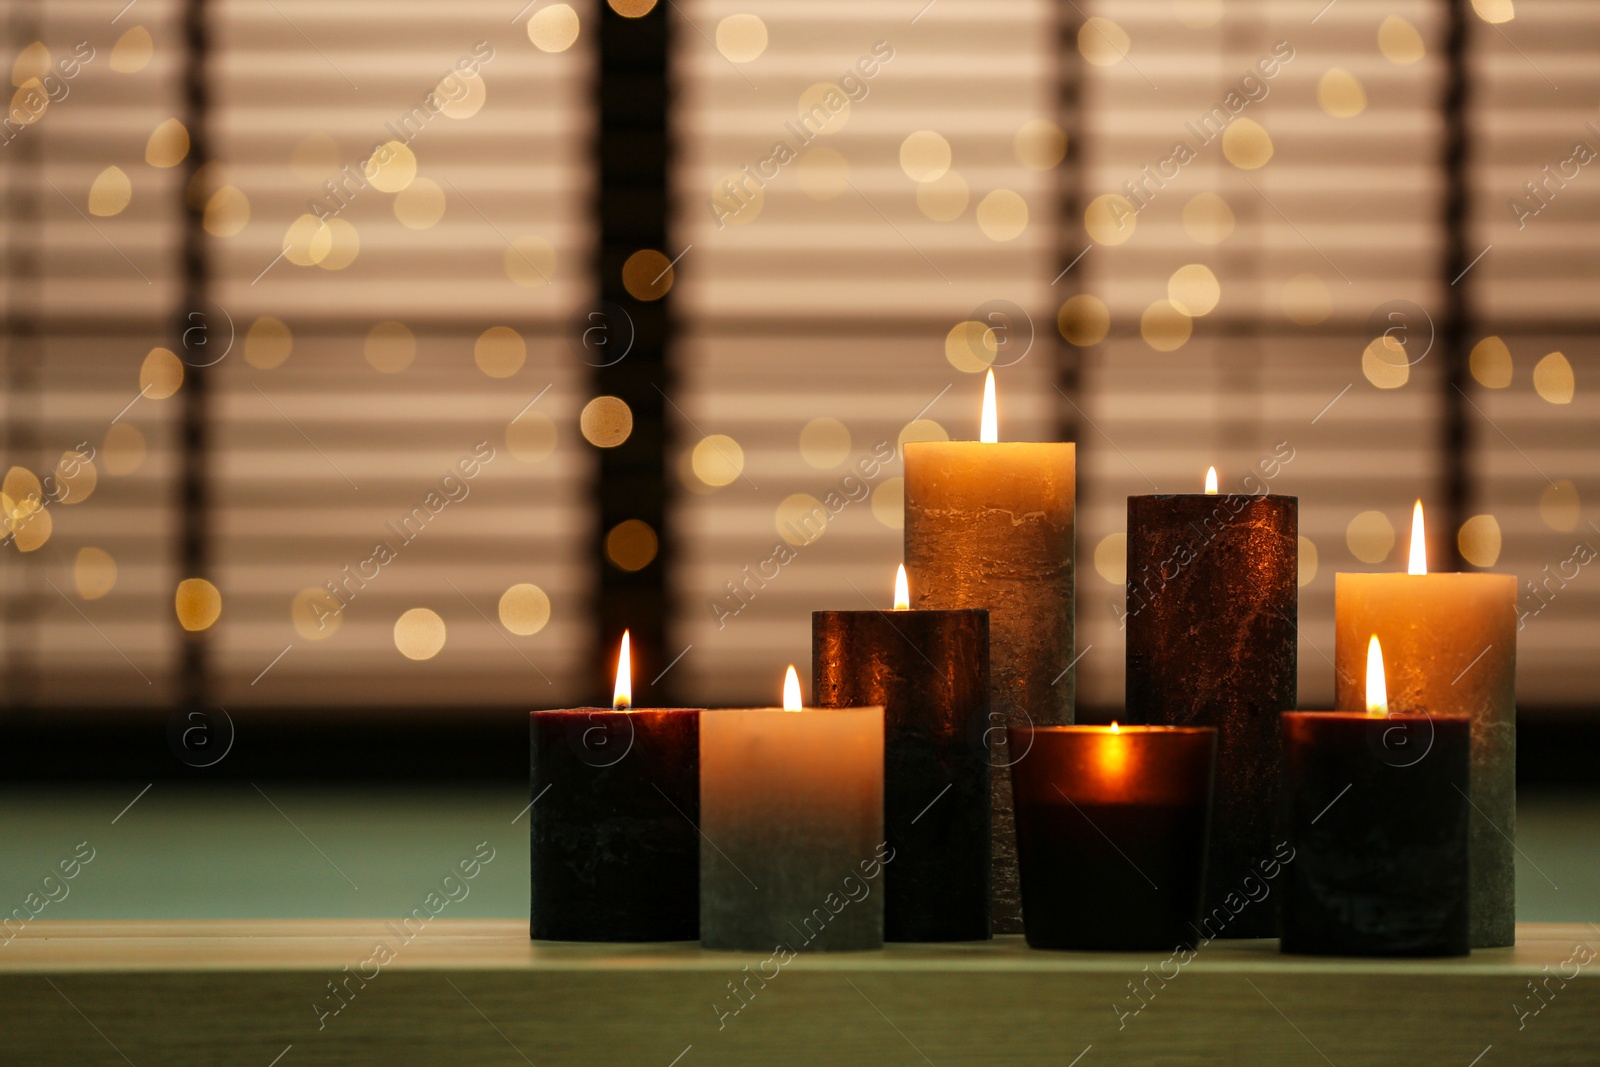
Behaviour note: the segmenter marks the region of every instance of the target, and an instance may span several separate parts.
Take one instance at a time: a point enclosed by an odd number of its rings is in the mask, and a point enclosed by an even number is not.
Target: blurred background
[[[607,702],[619,633],[634,632],[638,704],[771,704],[787,662],[807,672],[811,610],[887,606],[901,547],[902,443],[975,437],[983,370],[996,369],[1003,439],[1077,441],[1079,720],[1109,720],[1122,700],[1125,497],[1196,490],[1211,463],[1228,490],[1275,457],[1271,490],[1301,499],[1300,704],[1329,706],[1335,572],[1402,569],[1413,499],[1424,500],[1432,566],[1515,573],[1521,587],[1518,679],[1525,844],[1554,841],[1523,887],[1571,902],[1600,836],[1595,805],[1537,788],[1594,785],[1600,714],[1593,663],[1600,623],[1595,280],[1600,271],[1600,8],[1494,0],[766,0],[570,1],[2,0],[0,25],[13,96],[0,132],[0,290],[5,536],[0,556],[0,767],[15,786],[4,832],[22,856],[42,855],[139,792],[153,840],[266,841],[237,829],[257,817],[282,835],[281,877],[332,877],[330,834],[375,865],[411,862],[355,827],[377,810],[405,825],[471,828],[489,807],[513,850],[527,709]],[[360,781],[408,785],[335,804],[322,790]],[[248,864],[227,897],[275,865]]]

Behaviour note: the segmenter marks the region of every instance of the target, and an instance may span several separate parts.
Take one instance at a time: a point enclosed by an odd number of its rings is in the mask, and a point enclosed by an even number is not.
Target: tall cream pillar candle
[[[998,443],[992,373],[987,376],[982,438],[979,442],[915,442],[905,445],[905,559],[915,597],[914,609],[988,608],[990,615],[992,721],[972,742],[989,751],[992,766],[1005,767],[1026,754],[1007,752],[1005,727],[1072,724],[1074,683],[1068,670],[1073,658],[1075,485],[1075,445],[1071,443]],[[998,772],[990,777],[993,808],[993,920],[996,933],[1022,932],[1010,775]]]
[[[883,944],[883,869],[893,858],[883,832],[884,722],[882,707],[822,709],[800,707],[798,681],[791,666],[785,689],[785,708],[712,710],[702,713],[700,736],[700,936],[705,948],[764,953],[877,949]]]
[[[1375,634],[1385,652],[1390,707],[1395,712],[1469,716],[1471,733],[1469,861],[1470,940],[1473,947],[1507,946],[1515,942],[1515,738],[1516,578],[1512,575],[1477,573],[1427,573],[1420,502],[1414,512],[1410,574],[1337,573],[1335,605],[1336,708],[1362,707],[1365,657],[1370,638]],[[1419,760],[1429,737],[1417,738]]]

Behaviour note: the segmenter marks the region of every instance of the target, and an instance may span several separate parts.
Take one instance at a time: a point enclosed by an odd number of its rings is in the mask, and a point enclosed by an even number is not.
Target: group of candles
[[[1296,710],[1298,500],[1264,491],[1219,495],[1212,471],[1205,493],[1128,498],[1127,724],[1072,726],[1075,445],[997,442],[992,373],[986,384],[981,441],[907,444],[905,551],[893,609],[813,613],[813,708],[804,708],[791,666],[781,709],[632,709],[627,634],[622,637],[614,706],[532,713],[532,937],[557,941],[699,940],[708,948],[758,952],[871,949],[887,941],[969,941],[1019,931],[1038,949],[1162,949],[1219,937],[1281,936],[1284,952],[1358,955],[1450,955],[1513,942],[1515,578],[1502,574],[1427,574],[1420,503],[1414,516],[1410,573],[1336,576],[1336,712]]]

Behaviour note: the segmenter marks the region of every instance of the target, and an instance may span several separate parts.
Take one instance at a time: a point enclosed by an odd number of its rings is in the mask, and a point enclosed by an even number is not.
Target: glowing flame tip
[[[909,610],[909,588],[904,563],[897,566],[894,594],[894,611]]]
[[[790,665],[787,669],[784,682],[783,693],[783,711],[797,711],[802,710],[803,706],[798,676],[794,666]]]
[[[1111,725],[1111,731],[1114,735],[1120,733],[1120,729],[1117,721],[1114,720]]]
[[[1408,573],[1415,575],[1427,574],[1425,535],[1422,504],[1419,498],[1414,506],[1410,545]]]
[[[1216,495],[1218,492],[1218,478],[1215,466],[1209,466],[1206,475],[1204,492],[1208,495]]]
[[[1374,633],[1369,641],[1367,660],[1366,698],[1367,714],[1374,716],[1386,716],[1388,712],[1386,677],[1382,652],[1378,638]]]
[[[992,369],[986,372],[980,432],[980,443],[998,443],[997,408],[994,377]]]
[[[614,710],[628,710],[631,706],[631,671],[630,638],[629,632],[625,630],[621,641],[615,685],[613,705]]]

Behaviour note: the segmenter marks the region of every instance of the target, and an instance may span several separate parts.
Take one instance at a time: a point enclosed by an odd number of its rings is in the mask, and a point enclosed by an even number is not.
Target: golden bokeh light
[[[1352,555],[1360,561],[1374,564],[1382,562],[1388,558],[1396,542],[1395,528],[1389,518],[1381,511],[1369,510],[1360,513],[1349,521],[1346,531],[1346,544]]]
[[[1018,162],[1028,169],[1043,171],[1057,166],[1066,154],[1067,138],[1060,126],[1047,120],[1037,119],[1025,123],[1013,137],[1013,152]]]
[[[8,508],[8,518],[25,508],[30,510],[42,504],[42,486],[37,475],[25,467],[14,466],[8,469],[0,486],[0,491],[11,503]]]
[[[1058,310],[1057,321],[1058,330],[1063,338],[1076,347],[1087,347],[1097,344],[1106,337],[1110,326],[1110,311],[1104,301],[1090,294],[1078,294],[1067,299]]]
[[[1395,389],[1404,386],[1409,380],[1409,362],[1404,345],[1391,335],[1385,334],[1376,338],[1366,346],[1362,356],[1362,372],[1371,384],[1381,389]]]
[[[551,611],[551,603],[547,594],[538,586],[531,583],[519,583],[507,588],[498,601],[498,616],[503,626],[512,633],[521,636],[531,636],[541,631],[549,622]]]
[[[47,111],[50,103],[48,95],[42,83],[36,78],[30,78],[17,88],[12,98],[11,107],[5,118],[13,124],[21,126],[30,125],[42,119]]]
[[[332,250],[332,235],[327,224],[315,215],[306,213],[298,216],[287,228],[282,243],[285,259],[298,266],[313,266],[321,262]]]
[[[133,27],[123,33],[114,44],[110,56],[109,65],[113,72],[127,74],[136,73],[144,69],[152,60],[154,51],[153,40],[148,30],[141,25]]]
[[[423,230],[431,228],[441,220],[446,208],[446,197],[443,188],[435,182],[426,178],[419,178],[396,196],[393,205],[394,214],[401,223],[410,229]]]
[[[330,134],[323,131],[314,131],[299,141],[291,155],[290,167],[295,176],[306,182],[320,182],[328,178],[340,168],[340,145]]]
[[[1202,264],[1188,264],[1173,272],[1168,283],[1168,300],[1178,310],[1192,317],[1203,316],[1214,310],[1220,299],[1220,284],[1210,268]]]
[[[187,128],[177,118],[169,118],[158,125],[148,138],[145,153],[145,162],[151,166],[164,169],[176,166],[186,158],[190,149],[190,137]]]
[[[206,200],[203,217],[203,226],[210,235],[218,237],[230,237],[240,232],[248,224],[250,217],[250,203],[246,193],[232,185],[222,185]]]
[[[1123,28],[1108,18],[1092,15],[1080,26],[1077,36],[1077,44],[1080,54],[1090,63],[1097,66],[1112,66],[1122,61],[1127,55],[1131,46],[1131,39]]]
[[[488,376],[494,378],[507,378],[517,373],[526,362],[527,354],[526,345],[520,334],[510,327],[498,326],[486,329],[476,340],[474,346],[474,360],[479,369]]]
[[[1223,152],[1228,161],[1238,168],[1244,170],[1258,169],[1270,161],[1274,153],[1274,146],[1270,135],[1260,124],[1249,118],[1239,117],[1229,124],[1223,132]]]
[[[328,240],[327,250],[317,261],[318,266],[326,270],[340,270],[350,265],[358,255],[360,247],[358,232],[352,224],[341,218],[329,218],[325,223]]]
[[[441,103],[440,110],[445,116],[457,120],[465,120],[477,114],[487,102],[487,84],[481,72],[456,70],[442,79],[435,91]]]
[[[1292,276],[1285,282],[1280,295],[1280,300],[1285,316],[1294,323],[1305,326],[1317,325],[1327,320],[1332,312],[1332,298],[1328,286],[1317,274],[1305,273]]]
[[[88,198],[88,210],[90,214],[101,217],[110,217],[120,214],[131,202],[132,192],[131,182],[126,173],[116,166],[109,166],[99,173],[91,185]]]
[[[799,433],[799,448],[803,461],[813,468],[825,470],[837,467],[849,458],[852,442],[850,431],[844,423],[837,419],[829,417],[818,417],[809,420]]]
[[[932,130],[919,130],[908,135],[901,144],[899,150],[899,160],[902,171],[912,180],[920,183],[936,180],[949,170],[952,162],[952,149],[946,138]]]
[[[1121,245],[1132,236],[1136,227],[1137,215],[1130,201],[1121,195],[1113,193],[1096,196],[1085,209],[1085,228],[1090,238],[1099,244],[1109,246]]]
[[[30,81],[42,79],[52,73],[52,56],[42,41],[36,41],[21,50],[14,61],[11,74],[12,85],[18,87],[25,85]]]
[[[12,516],[7,524],[12,534],[12,544],[21,552],[35,551],[47,543],[53,531],[53,518],[48,508],[41,506],[34,502],[12,509]]]
[[[1120,587],[1125,585],[1127,569],[1127,535],[1123,532],[1115,532],[1105,536],[1096,544],[1093,554],[1093,562],[1096,573],[1108,583]]]
[[[849,121],[851,110],[849,97],[834,83],[815,83],[802,92],[798,100],[797,111],[799,122],[804,128],[821,135],[831,135],[840,132]]]
[[[1193,327],[1192,318],[1167,300],[1159,300],[1150,304],[1141,315],[1140,332],[1145,342],[1158,351],[1169,352],[1181,347],[1191,338]]]
[[[201,578],[188,578],[180,582],[175,592],[174,605],[177,618],[183,629],[192,632],[205,631],[217,621],[222,611],[222,597],[218,588],[208,580]]]
[[[1469,366],[1474,379],[1485,388],[1502,389],[1510,386],[1513,375],[1513,361],[1508,347],[1500,337],[1492,335],[1481,339],[1470,352]]]
[[[408,186],[416,178],[418,165],[415,155],[407,145],[399,141],[390,140],[377,148],[363,165],[364,174],[373,187],[383,192],[397,193]]]
[[[503,268],[507,276],[513,283],[526,288],[532,288],[549,283],[553,277],[556,269],[556,255],[552,245],[537,236],[525,235],[514,240],[507,248],[503,256]]]
[[[796,161],[796,176],[802,191],[813,199],[826,200],[838,197],[849,187],[849,165],[842,153],[830,147],[817,147],[804,152]]]
[[[1214,193],[1202,192],[1191,198],[1183,208],[1183,226],[1189,237],[1199,243],[1209,245],[1217,245],[1231,234],[1236,224],[1235,216],[1226,200]]]
[[[746,225],[760,217],[765,205],[765,191],[743,172],[734,172],[723,176],[711,189],[710,196],[714,213],[719,223]]]
[[[142,363],[139,380],[142,397],[152,399],[165,399],[177,392],[184,379],[184,364],[171,350],[161,347],[151,349]]]
[[[418,607],[409,609],[400,615],[393,628],[393,639],[396,649],[406,658],[416,661],[425,661],[434,658],[444,647],[447,637],[447,627],[440,615],[430,609]]]
[[[293,335],[288,325],[274,316],[261,316],[252,323],[247,332],[244,342],[244,358],[247,363],[259,369],[272,369],[278,367],[288,359],[293,349]]]
[[[111,425],[104,436],[100,455],[108,475],[123,476],[136,472],[146,459],[148,448],[144,435],[138,428],[127,422],[118,422]]]
[[[609,531],[605,540],[605,552],[609,561],[620,569],[629,572],[641,570],[655,559],[659,546],[657,534],[648,523],[637,519],[629,519],[618,524]]]
[[[718,24],[715,31],[715,44],[723,56],[733,63],[751,63],[765,52],[768,44],[768,30],[763,20],[754,14],[738,13],[723,18]]]
[[[998,242],[1006,242],[1012,240],[1024,232],[1029,221],[1029,211],[1027,203],[1021,195],[1009,189],[999,189],[989,193],[978,204],[975,213],[979,228],[987,237]]]
[[[621,276],[624,287],[628,293],[636,299],[645,302],[661,299],[670,291],[675,280],[675,270],[669,258],[661,252],[654,249],[642,249],[631,254],[622,267]]]
[[[1479,514],[1468,518],[1459,529],[1457,539],[1458,548],[1463,559],[1473,566],[1484,568],[1493,567],[1498,560],[1502,547],[1502,533],[1496,517],[1489,514]]]
[[[1302,588],[1310,584],[1315,578],[1319,569],[1319,554],[1316,544],[1309,538],[1303,535],[1298,535],[1298,550],[1297,585]]]
[[[590,444],[600,448],[612,448],[623,444],[631,434],[634,423],[632,410],[626,402],[616,396],[604,395],[593,398],[585,405],[580,414],[579,424],[581,433]]]
[[[696,477],[708,486],[721,487],[731,483],[743,473],[745,461],[743,449],[733,437],[721,434],[713,434],[705,437],[694,446],[691,457],[691,466]]]
[[[910,443],[926,441],[946,441],[950,439],[947,430],[937,421],[926,418],[920,418],[907,423],[897,435],[897,449],[903,453],[905,446]]]
[[[1515,17],[1513,0],[1472,0],[1472,6],[1477,15],[1485,22],[1497,25],[1512,21]]]
[[[1319,105],[1324,112],[1334,117],[1344,118],[1353,117],[1365,110],[1367,103],[1364,87],[1356,76],[1344,68],[1334,67],[1325,72],[1319,81],[1317,93]]]
[[[1576,529],[1581,517],[1581,500],[1576,486],[1572,481],[1564,479],[1547,486],[1540,495],[1539,510],[1541,521],[1550,529],[1560,532],[1570,532]]]
[[[64,505],[74,505],[84,502],[92,495],[98,484],[98,471],[88,451],[69,450],[63,453],[55,465],[54,474],[56,482],[56,501]]]
[[[545,53],[558,53],[566,51],[576,42],[580,34],[580,19],[575,9],[568,4],[560,3],[547,6],[534,13],[527,22],[527,32],[532,44]]]
[[[1556,351],[1547,354],[1535,365],[1532,379],[1535,390],[1540,397],[1551,404],[1563,405],[1571,403],[1575,392],[1575,379],[1571,365],[1562,352]]]
[[[375,324],[368,333],[363,345],[364,358],[375,369],[383,373],[398,373],[409,367],[414,360],[417,348],[415,336],[408,327],[398,321],[386,320]]]
[[[933,221],[944,222],[952,221],[963,214],[969,202],[970,194],[968,185],[964,178],[954,170],[950,170],[936,180],[918,184],[915,193],[917,205],[924,215]]]
[[[1389,61],[1398,65],[1409,65],[1417,62],[1425,56],[1426,50],[1422,36],[1412,23],[1397,15],[1390,15],[1381,23],[1377,32],[1377,40],[1380,51]]]
[[[109,595],[116,585],[118,574],[117,564],[109,553],[97,547],[84,547],[79,550],[75,557],[73,574],[75,587],[82,600],[97,600]]]
[[[640,18],[650,13],[657,6],[657,0],[607,0],[608,6],[617,14],[626,18]]]
[[[829,519],[829,512],[816,497],[806,493],[796,493],[785,498],[775,509],[774,523],[778,533],[791,545],[804,546],[813,543],[825,534]]]
[[[342,604],[327,588],[314,586],[300,590],[290,604],[290,616],[293,627],[299,636],[308,640],[323,640],[332,636],[339,628],[343,621]]]
[[[974,320],[965,320],[955,325],[948,331],[945,341],[945,354],[948,362],[956,369],[964,373],[982,373],[991,367],[998,351],[999,341],[993,329],[984,323]]]
[[[521,413],[508,424],[505,434],[506,445],[512,456],[520,462],[530,464],[540,462],[552,454],[556,446],[558,435],[557,427],[552,419],[538,411],[528,410]]]
[[[903,529],[905,495],[903,477],[895,476],[883,480],[872,490],[870,506],[874,519],[887,528],[897,530]]]

